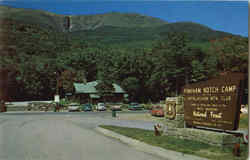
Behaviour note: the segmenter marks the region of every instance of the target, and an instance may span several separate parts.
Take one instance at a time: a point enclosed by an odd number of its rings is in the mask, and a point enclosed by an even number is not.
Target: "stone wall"
[[[8,106],[7,104],[7,111],[27,111],[27,106]]]
[[[185,127],[184,124],[184,114],[176,114],[176,116],[174,120],[171,120],[166,118],[163,123],[165,125],[172,128],[184,128]]]
[[[167,127],[167,128],[164,133],[164,135],[177,137],[178,138],[183,139],[192,140],[205,143],[212,145],[221,146],[230,145],[235,143],[240,142],[240,139],[231,134],[227,133],[211,131],[199,129],[189,128],[177,128]]]
[[[36,102],[32,103],[20,105],[6,104],[7,109],[7,113],[9,111],[45,111],[45,110],[49,111],[53,111],[55,106],[55,104],[49,103]]]

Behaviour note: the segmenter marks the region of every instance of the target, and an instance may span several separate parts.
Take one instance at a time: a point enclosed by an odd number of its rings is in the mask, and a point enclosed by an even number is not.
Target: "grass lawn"
[[[244,144],[240,145],[241,152],[241,156],[239,157],[234,157],[232,153],[233,149],[234,148],[230,147],[225,148],[212,146],[207,144],[189,140],[185,140],[174,138],[176,137],[162,136],[154,136],[154,132],[152,131],[145,130],[141,129],[131,128],[112,126],[103,126],[103,125],[99,127],[101,127],[118,133],[135,139],[139,140],[148,144],[160,147],[167,149],[176,151],[181,152],[186,154],[190,154],[215,160],[246,160],[248,157],[248,146]]]
[[[242,129],[248,129],[248,121],[249,123],[248,118],[248,114],[241,114],[240,117],[239,128]]]

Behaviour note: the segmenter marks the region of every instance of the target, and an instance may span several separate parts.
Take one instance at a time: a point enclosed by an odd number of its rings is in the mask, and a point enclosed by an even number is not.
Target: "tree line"
[[[242,72],[247,74],[248,60],[248,42],[247,38],[236,36],[232,36],[213,40],[207,43],[203,43],[204,47],[193,45],[187,34],[179,32],[171,32],[166,35],[164,39],[156,40],[152,41],[152,47],[143,48],[133,47],[128,48],[102,44],[97,41],[94,43],[90,43],[82,38],[73,37],[65,33],[61,33],[34,25],[23,24],[8,20],[3,23],[8,27],[3,34],[7,36],[8,41],[4,41],[4,47],[1,48],[2,57],[0,61],[1,67],[0,73],[2,77],[7,74],[7,78],[1,78],[0,84],[8,84],[8,97],[13,100],[38,99],[52,99],[54,94],[58,91],[62,96],[68,92],[73,92],[73,82],[83,83],[96,80],[100,80],[104,82],[101,87],[110,89],[110,84],[116,83],[122,87],[129,95],[129,100],[142,102],[157,101],[163,100],[166,96],[181,95],[181,88],[186,84],[206,80],[222,72]]]

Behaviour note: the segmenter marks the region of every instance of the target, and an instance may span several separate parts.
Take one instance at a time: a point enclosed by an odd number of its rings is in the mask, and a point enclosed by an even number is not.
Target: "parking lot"
[[[108,138],[95,131],[96,127],[101,124],[108,125],[113,125],[147,129],[152,130],[153,128],[154,122],[149,122],[138,120],[123,120],[118,118],[124,114],[146,114],[145,111],[127,112],[118,112],[117,118],[112,117],[111,112],[104,111],[106,112],[12,112],[0,113],[0,160],[18,160],[22,159],[27,160],[58,160],[79,159],[98,160],[109,159],[113,160],[118,159],[124,160],[131,159],[137,160],[144,159],[151,159],[158,160],[160,158],[136,150],[116,140]]]

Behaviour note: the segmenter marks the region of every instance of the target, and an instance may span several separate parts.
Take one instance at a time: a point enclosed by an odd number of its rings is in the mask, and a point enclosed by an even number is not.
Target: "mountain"
[[[123,45],[135,43],[142,43],[146,42],[151,45],[154,40],[162,40],[166,38],[167,33],[172,32],[186,32],[192,42],[207,42],[214,39],[231,36],[233,34],[213,30],[203,25],[191,22],[187,22],[169,23],[158,18],[132,13],[123,13],[113,12],[104,14],[88,15],[64,16],[40,10],[25,9],[8,7],[6,6],[0,6],[0,20],[9,19],[18,23],[34,26],[39,26],[42,28],[50,30],[50,34],[54,34],[52,32],[62,33],[73,39],[79,39],[94,43],[98,42],[108,44],[119,44]],[[66,25],[69,20],[70,22],[70,32],[67,32]]]
[[[70,17],[71,27],[71,31],[88,30],[93,30],[103,26],[122,27],[130,28],[135,27],[142,27],[140,28],[149,27],[153,27],[162,25],[168,23],[158,18],[155,18],[134,13],[123,13],[113,12],[104,14],[88,15],[78,15],[68,16],[60,15],[44,11],[38,10],[27,9],[15,8],[4,6],[0,6],[0,19],[12,17],[10,18],[17,21],[21,21],[25,23],[34,24],[38,24],[42,26],[54,29],[58,31],[65,31],[65,25],[67,22],[67,17]]]
[[[168,32],[183,32],[187,34],[190,41],[195,42],[207,42],[219,38],[225,37],[232,36],[232,34],[213,30],[205,26],[196,23],[188,22],[180,22],[178,23],[171,23],[158,26],[150,27],[122,27],[106,26],[102,26],[97,28],[93,30],[82,30],[70,32],[71,37],[76,37],[87,40],[87,41],[92,42],[97,41],[103,43],[110,44],[119,43],[123,45],[129,43],[137,43],[143,41],[147,41],[162,40],[166,39]]]
[[[71,16],[70,16],[72,24],[72,31],[85,30],[93,30],[104,26],[121,27],[129,28],[140,27],[140,28],[161,26],[168,23],[160,19],[142,15],[134,13],[126,13],[110,12],[112,13],[101,14],[91,15]]]
[[[164,38],[165,35],[169,32],[183,32],[187,34],[191,40],[191,41],[202,42],[213,40],[219,38],[225,37],[232,36],[232,34],[220,31],[217,31],[210,28],[204,25],[198,24],[199,23],[187,22],[178,22],[174,23],[171,23],[157,27],[155,30],[157,30],[160,36]]]
[[[64,16],[52,13],[39,10],[26,9],[18,8],[14,8],[6,6],[0,6],[0,20],[6,19],[10,19],[21,23],[31,24],[40,25],[40,26],[56,30],[61,31],[63,30],[63,25],[62,23],[64,19]]]

